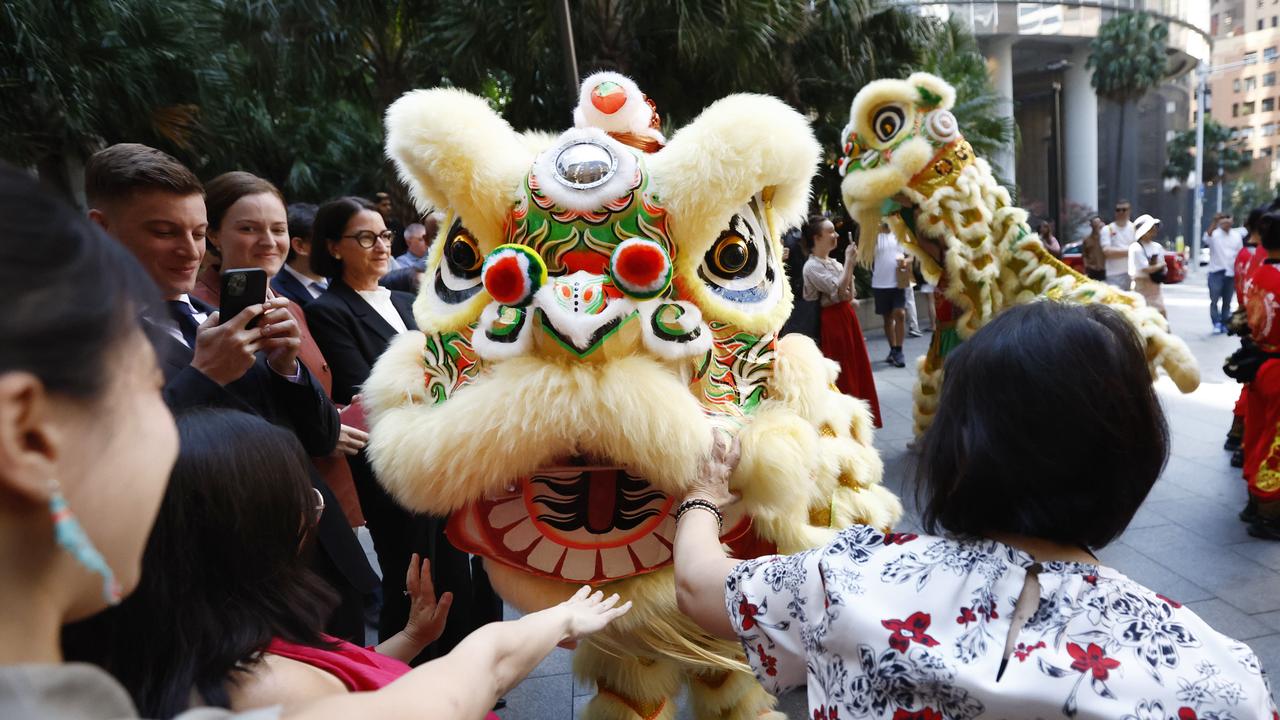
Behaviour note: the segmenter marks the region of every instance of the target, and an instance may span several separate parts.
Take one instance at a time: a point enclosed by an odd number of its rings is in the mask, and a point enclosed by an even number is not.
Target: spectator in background
[[[1047,220],[1043,220],[1039,223],[1037,231],[1039,238],[1043,246],[1056,258],[1061,259],[1062,255],[1062,248],[1057,238],[1053,235],[1052,228],[1052,224]]]
[[[906,366],[902,348],[905,332],[905,292],[902,279],[907,258],[895,235],[882,222],[876,239],[877,245],[872,271],[872,288],[876,315],[883,317],[885,334],[891,349],[886,361],[900,368]]]
[[[406,251],[407,247],[404,235],[404,225],[396,214],[390,194],[386,192],[379,192],[375,194],[376,209],[382,215],[385,225],[393,234],[391,248],[392,257],[399,256]]]
[[[223,269],[254,268],[263,270],[271,283],[279,276],[291,244],[284,199],[279,190],[268,181],[243,171],[233,171],[217,176],[206,185],[206,205],[209,223],[208,241],[223,257]],[[345,457],[359,452],[369,440],[364,430],[342,424],[337,444],[332,453],[314,458],[316,467],[336,497],[351,526],[358,527],[364,523],[352,476]],[[286,308],[299,326],[299,358],[328,397],[332,397],[332,375],[330,367],[311,334],[303,309],[299,304],[289,301]],[[221,282],[210,292],[207,285],[197,287],[194,294],[201,300],[216,308],[220,303]],[[269,288],[267,297],[275,299]]]
[[[1082,261],[1086,276],[1096,281],[1106,282],[1106,259],[1101,242],[1102,230],[1105,225],[1099,216],[1095,215],[1089,219],[1089,231],[1082,241]]]
[[[1248,485],[1249,501],[1240,518],[1249,523],[1249,535],[1265,539],[1280,541],[1280,429],[1280,363],[1275,354],[1280,352],[1280,324],[1274,321],[1280,313],[1280,237],[1280,212],[1270,210],[1258,222],[1259,239],[1265,258],[1244,283],[1244,292],[1247,318],[1252,341],[1261,355],[1259,368],[1250,383],[1245,412],[1243,443],[1244,455],[1244,476]]]
[[[1228,331],[1240,337],[1242,349],[1253,344],[1247,318],[1244,290],[1247,280],[1268,255],[1259,248],[1260,240],[1260,221],[1269,209],[1265,205],[1253,208],[1247,217],[1245,227],[1247,234],[1243,241],[1243,245],[1234,262],[1234,284],[1237,307],[1228,322]],[[1240,393],[1233,408],[1233,418],[1223,449],[1231,453],[1230,463],[1232,467],[1243,468],[1244,464],[1243,438],[1245,417],[1247,413],[1249,382],[1242,382]]]
[[[390,233],[375,207],[361,198],[347,197],[327,202],[318,210],[313,231],[313,270],[331,279],[328,291],[306,307],[306,315],[318,343],[333,368],[335,401],[351,403],[382,353],[399,333],[417,329],[412,309],[413,296],[378,285],[389,264]],[[455,609],[455,617],[435,654],[439,654],[480,624],[501,618],[501,606],[478,562],[473,568],[468,556],[454,548],[444,535],[444,523],[435,518],[413,515],[400,506],[377,481],[364,452],[350,459],[362,508],[382,567],[383,608],[379,624],[381,637],[385,639],[404,627],[409,609],[402,571],[414,551],[431,559],[437,587],[450,592],[461,601]]]
[[[419,272],[425,272],[428,252],[431,244],[437,236],[442,217],[439,213],[429,213],[422,224],[414,223],[405,228],[405,240],[407,248],[406,252],[395,258],[395,264],[397,268],[412,268]]]
[[[922,337],[917,311],[915,296],[916,290],[915,285],[917,264],[907,257],[911,274],[904,289],[905,301],[904,309],[907,331],[907,336],[914,338]]]
[[[1133,289],[1143,297],[1147,305],[1154,308],[1167,317],[1161,286],[1167,268],[1164,258],[1164,247],[1156,240],[1160,226],[1160,220],[1144,213],[1134,222],[1136,239],[1130,249],[1129,258],[1129,273],[1133,280]]]
[[[1211,228],[1208,234],[1209,262],[1207,276],[1210,299],[1209,311],[1214,332],[1220,334],[1226,334],[1226,323],[1230,317],[1234,282],[1234,260],[1243,245],[1243,240],[1240,232],[1233,228],[1233,217],[1224,213]]]
[[[839,373],[836,379],[836,387],[845,394],[865,400],[870,408],[874,425],[878,429],[882,424],[874,378],[859,321],[851,306],[853,298],[853,270],[856,263],[856,244],[846,244],[843,264],[830,256],[839,241],[832,222],[821,216],[812,216],[801,229],[801,242],[808,254],[803,270],[803,296],[821,306],[821,339],[819,345],[825,356],[839,363]]]
[[[803,269],[810,255],[801,241],[801,228],[794,228],[783,235],[782,241],[784,269],[792,292],[793,300],[792,310],[781,331],[779,336],[794,332],[803,334],[811,338],[816,344],[820,344],[820,307],[816,300],[805,299],[804,290]]]
[[[322,294],[328,285],[328,280],[315,274],[310,268],[311,234],[317,205],[309,203],[292,203],[287,206],[286,213],[290,245],[285,264],[271,281],[271,287],[278,294],[303,307]]]
[[[86,194],[91,205],[90,218],[116,237],[136,256],[163,292],[172,321],[153,337],[166,379],[165,398],[174,411],[203,406],[227,407],[253,412],[295,433],[311,456],[325,456],[335,451],[342,433],[337,411],[306,365],[298,361],[302,331],[283,298],[273,298],[221,323],[216,309],[191,296],[208,226],[203,188],[186,167],[167,154],[140,144],[117,144],[94,154],[86,165]],[[363,597],[374,590],[378,582],[333,493],[318,473],[311,478],[330,504],[320,526],[320,571],[342,594],[344,603],[330,625],[331,633],[354,640],[363,637]],[[249,321],[260,316],[257,327],[247,328]],[[283,248],[272,251],[282,259]]]
[[[1113,222],[1103,227],[1100,232],[1100,243],[1105,261],[1105,282],[1121,290],[1131,291],[1132,279],[1129,274],[1128,250],[1135,240],[1133,225],[1130,221],[1131,205],[1128,200],[1121,200],[1116,204]]]

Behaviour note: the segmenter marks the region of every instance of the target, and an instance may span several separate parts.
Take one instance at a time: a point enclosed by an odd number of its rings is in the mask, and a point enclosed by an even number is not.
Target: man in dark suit
[[[293,203],[287,207],[287,219],[291,242],[286,262],[271,281],[271,287],[275,293],[289,299],[303,307],[322,294],[328,288],[328,280],[312,271],[310,265],[312,227],[317,209],[316,205],[308,203]]]
[[[86,165],[86,190],[91,208],[89,217],[114,236],[135,255],[161,290],[169,317],[151,317],[152,335],[165,375],[165,399],[175,412],[202,406],[228,407],[255,413],[294,432],[309,455],[327,455],[336,447],[340,426],[337,411],[313,377],[297,359],[300,342],[299,326],[280,299],[268,300],[222,322],[216,310],[190,297],[203,254],[207,223],[202,186],[186,167],[165,153],[142,145],[119,143],[95,154]],[[336,500],[320,476],[313,471],[312,482],[325,498],[325,510],[318,525],[318,570],[338,590],[344,601],[329,623],[332,634],[363,644],[363,600],[379,583]],[[256,327],[246,327],[254,317],[260,317]]]

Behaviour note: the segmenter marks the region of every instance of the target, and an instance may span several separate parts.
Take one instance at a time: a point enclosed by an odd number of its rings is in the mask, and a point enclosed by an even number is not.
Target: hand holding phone
[[[223,323],[235,317],[248,307],[262,304],[266,301],[267,277],[265,270],[258,268],[225,269],[221,276],[220,306],[219,315]],[[257,325],[260,317],[254,316],[245,327],[252,328]]]

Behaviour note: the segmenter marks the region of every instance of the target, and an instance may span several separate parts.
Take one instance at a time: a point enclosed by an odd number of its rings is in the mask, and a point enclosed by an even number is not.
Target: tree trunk
[[[1123,155],[1126,113],[1126,108],[1129,100],[1124,100],[1119,103],[1120,107],[1120,116],[1116,136],[1116,150],[1113,160],[1113,176],[1114,182],[1112,186],[1113,203],[1117,203],[1123,198],[1127,197],[1121,188],[1121,177],[1124,160]]]

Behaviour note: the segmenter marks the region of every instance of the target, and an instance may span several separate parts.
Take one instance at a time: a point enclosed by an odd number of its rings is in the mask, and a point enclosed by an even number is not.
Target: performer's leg
[[[768,694],[751,674],[745,672],[709,671],[690,674],[689,681],[692,716],[701,720],[756,720],[767,715],[776,702],[775,698]],[[779,714],[772,714],[777,717],[786,717]]]
[[[584,679],[595,681],[597,692],[582,713],[581,720],[671,720],[676,714],[676,699],[681,685],[682,673],[676,663],[643,656],[620,657],[600,651],[589,638],[579,645],[574,657],[575,674]]]

